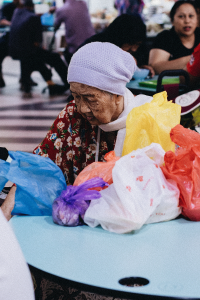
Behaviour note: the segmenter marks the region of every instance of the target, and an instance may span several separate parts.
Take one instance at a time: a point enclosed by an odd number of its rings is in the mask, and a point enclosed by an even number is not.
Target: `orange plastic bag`
[[[116,162],[116,161],[120,159],[120,157],[116,157],[115,152],[113,151],[109,151],[104,157],[104,160],[105,158],[106,162],[96,162],[92,163],[83,169],[77,177],[73,185],[79,185],[87,180],[95,177],[99,177],[101,178],[110,185],[112,182],[113,184],[112,175],[112,170]],[[102,190],[102,188],[101,188],[95,188],[93,189]]]
[[[191,220],[196,221],[200,221],[200,134],[194,131],[187,129],[180,125],[176,125],[171,131],[170,136],[173,142],[180,146],[174,154],[172,151],[167,151],[164,157],[165,165],[161,167],[164,174],[167,179],[173,179],[177,184],[180,191],[180,200],[179,205],[183,207],[182,214]]]

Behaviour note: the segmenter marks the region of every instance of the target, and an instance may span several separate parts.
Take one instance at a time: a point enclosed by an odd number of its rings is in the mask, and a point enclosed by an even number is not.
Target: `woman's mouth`
[[[184,31],[190,31],[191,29],[191,27],[189,26],[185,26],[184,29]]]
[[[93,120],[94,117],[92,116],[86,116],[86,119],[89,121]]]

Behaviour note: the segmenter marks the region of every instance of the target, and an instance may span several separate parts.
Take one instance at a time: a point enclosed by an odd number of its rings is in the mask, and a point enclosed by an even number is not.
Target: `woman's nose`
[[[188,16],[185,17],[185,22],[188,23],[189,23],[190,19],[190,17]]]
[[[81,113],[86,113],[91,111],[89,107],[87,102],[83,100],[81,100],[80,105],[80,109]]]

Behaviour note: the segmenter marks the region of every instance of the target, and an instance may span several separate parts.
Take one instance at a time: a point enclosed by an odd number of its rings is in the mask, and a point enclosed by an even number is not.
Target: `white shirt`
[[[33,285],[29,269],[23,255],[17,240],[8,222],[0,209],[0,300],[35,300],[34,294]]]

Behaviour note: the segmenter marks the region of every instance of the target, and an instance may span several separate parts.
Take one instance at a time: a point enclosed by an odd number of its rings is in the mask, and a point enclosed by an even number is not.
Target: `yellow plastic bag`
[[[175,151],[175,144],[171,141],[170,136],[170,130],[175,126],[180,123],[181,106],[172,102],[167,100],[167,94],[165,90],[164,92],[158,93],[153,96],[153,100],[149,103],[145,103],[144,105],[134,108],[128,115],[126,122],[126,135],[123,147],[122,156],[123,156],[135,150],[143,148],[153,143],[157,143],[161,145],[164,151]]]
[[[200,107],[197,107],[196,109],[192,111],[192,113],[194,124],[195,126],[200,124]]]

